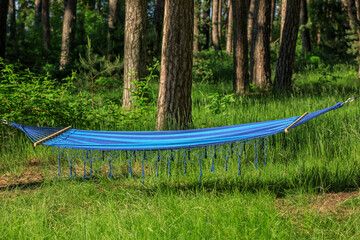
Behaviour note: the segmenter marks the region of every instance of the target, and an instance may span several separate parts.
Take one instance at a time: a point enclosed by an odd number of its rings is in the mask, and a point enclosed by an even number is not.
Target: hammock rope
[[[252,145],[254,149],[254,168],[259,169],[259,150],[264,151],[263,162],[265,167],[267,163],[267,153],[270,136],[278,133],[285,132],[329,111],[337,109],[348,103],[353,101],[360,96],[356,96],[327,108],[299,116],[292,117],[284,119],[220,127],[189,130],[165,131],[96,131],[73,129],[69,127],[65,128],[47,127],[38,127],[26,126],[1,120],[5,124],[19,129],[24,132],[35,145],[42,145],[51,146],[54,153],[57,157],[59,167],[58,176],[61,177],[61,162],[65,160],[69,163],[69,173],[72,180],[76,174],[75,167],[77,158],[83,161],[83,179],[87,178],[86,164],[90,166],[89,177],[93,177],[93,163],[97,161],[108,167],[108,176],[113,179],[113,165],[116,160],[127,164],[129,175],[133,177],[133,169],[135,162],[140,162],[142,182],[145,178],[145,173],[154,168],[155,176],[159,176],[159,163],[162,162],[167,165],[169,178],[174,164],[183,166],[183,174],[186,174],[189,162],[199,166],[199,182],[203,175],[203,161],[211,158],[211,172],[215,171],[215,162],[223,162],[225,171],[227,171],[230,158],[237,161],[237,173],[241,176],[241,163],[246,144]]]

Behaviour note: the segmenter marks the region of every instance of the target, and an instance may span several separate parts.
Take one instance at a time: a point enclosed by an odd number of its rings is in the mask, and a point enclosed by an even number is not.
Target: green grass
[[[359,102],[355,101],[339,109],[325,114],[303,125],[291,130],[288,134],[279,134],[272,137],[269,144],[267,167],[261,165],[256,171],[251,147],[247,151],[243,160],[241,177],[237,175],[237,159],[230,158],[228,172],[224,172],[224,160],[217,159],[215,173],[210,172],[210,160],[204,160],[202,182],[198,183],[199,165],[190,165],[187,174],[183,176],[183,165],[173,165],[172,177],[168,179],[166,163],[160,166],[160,176],[155,178],[153,169],[147,169],[145,183],[142,182],[140,162],[134,164],[134,178],[129,178],[126,164],[115,163],[115,180],[107,179],[107,168],[98,163],[94,167],[95,171],[93,179],[82,181],[82,172],[71,181],[68,177],[67,161],[62,162],[62,180],[57,179],[57,160],[50,149],[41,146],[34,149],[24,135],[12,129],[0,127],[0,179],[3,174],[11,175],[16,180],[31,170],[39,171],[45,178],[35,183],[16,185],[0,190],[0,239],[61,239],[78,238],[95,239],[260,239],[359,239],[360,205],[358,198],[351,199],[339,205],[339,213],[310,210],[308,200],[320,193],[358,190],[360,182],[360,135]],[[354,70],[345,66],[335,66],[326,73],[320,69],[296,74],[295,90],[291,93],[282,95],[265,93],[236,97],[231,96],[231,83],[222,82],[215,84],[193,83],[193,119],[195,128],[211,127],[270,120],[296,116],[331,106],[352,96],[359,95],[359,81]],[[156,106],[153,101],[145,120],[139,119],[121,130],[154,130]],[[116,90],[96,95],[98,103],[115,98]],[[115,127],[94,124],[87,125],[86,129],[98,129],[115,130]],[[295,204],[279,205],[279,198]],[[28,168],[36,158],[36,168]],[[152,92],[157,93],[156,84],[152,84]],[[77,168],[82,170],[82,162],[77,162]],[[226,101],[228,95],[232,100]]]

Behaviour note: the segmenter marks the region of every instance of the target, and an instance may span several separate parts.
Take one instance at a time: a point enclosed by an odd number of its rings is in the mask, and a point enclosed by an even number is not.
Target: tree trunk
[[[39,25],[41,21],[42,7],[42,0],[35,0],[35,25],[37,26]]]
[[[271,87],[271,79],[270,56],[270,30],[271,10],[271,6],[268,2],[268,0],[255,0],[254,18],[253,20],[252,37],[250,59],[250,65],[251,81],[257,88],[264,89]]]
[[[217,25],[218,27],[219,41],[220,43],[222,36],[222,0],[218,0],[218,21]]]
[[[16,7],[15,0],[9,0],[9,4],[10,18],[10,37],[11,41],[16,41]]]
[[[71,56],[70,54],[73,48],[73,42],[75,37],[76,17],[76,10],[77,0],[65,0],[64,5],[64,18],[63,23],[61,48],[60,65],[60,71],[63,71],[71,61]]]
[[[49,49],[50,47],[50,30],[49,11],[49,0],[42,0],[42,18],[43,36],[43,44],[45,49]]]
[[[228,15],[227,32],[226,50],[227,55],[231,55],[233,44],[232,38],[233,26],[233,12],[232,7],[231,0],[228,0]]]
[[[285,22],[286,10],[287,1],[289,0],[281,0],[281,21],[280,36],[280,43],[281,45],[283,30]]]
[[[248,25],[247,34],[248,34],[247,36],[248,42],[251,42],[251,37],[253,24],[253,20],[255,16],[254,17],[255,4],[255,0],[249,0],[248,3],[249,1],[249,6],[248,21]]]
[[[274,83],[274,87],[279,90],[286,89],[290,89],[292,84],[291,79],[293,70],[295,63],[295,51],[298,31],[299,29],[300,2],[301,0],[283,0],[283,4],[286,1],[286,10],[281,12],[286,13],[281,17],[284,17],[284,22],[281,42],[278,61],[277,62],[275,78]]]
[[[271,13],[270,28],[270,42],[272,42],[272,32],[274,25],[273,23],[275,18],[276,6],[277,0],[271,0]]]
[[[202,33],[205,37],[205,41],[203,44],[202,48],[204,49],[208,49],[210,44],[210,0],[204,0],[202,4],[202,22],[201,31]]]
[[[126,0],[125,3],[126,10],[125,17],[125,30],[124,53],[124,79],[123,100],[122,107],[127,108],[131,108],[132,103],[131,96],[135,86],[133,83],[135,81],[142,81],[146,74],[146,35],[147,13],[147,0]]]
[[[200,15],[200,11],[201,1],[199,0],[195,0],[194,5],[194,35],[193,50],[194,52],[198,52],[200,50],[199,39],[199,29]]]
[[[359,66],[358,73],[358,77],[360,80],[360,23],[359,25],[360,21],[360,0],[355,0],[356,9],[357,25],[358,41],[358,60]]]
[[[113,42],[112,38],[116,28],[118,8],[118,0],[109,0],[109,4],[108,21],[107,43],[107,58],[110,59],[113,48]]]
[[[161,42],[161,38],[163,23],[164,14],[164,10],[165,0],[157,0],[154,12],[154,16],[155,26],[157,34],[157,38],[159,42]]]
[[[218,14],[219,8],[219,0],[213,0],[212,13],[212,43],[216,51],[220,50],[220,45],[219,30],[218,26],[219,20],[218,21],[219,12]]]
[[[233,87],[236,94],[244,94],[249,85],[249,80],[248,57],[248,44],[247,33],[248,27],[247,22],[248,10],[246,6],[246,0],[231,0],[233,8],[233,17],[234,21],[233,28],[234,34],[233,38],[234,44],[234,52],[233,56],[234,60],[234,68]]]
[[[9,0],[0,0],[0,58],[5,58],[6,37],[7,16],[8,12],[9,2]]]
[[[302,48],[303,52],[310,52],[311,50],[310,34],[309,31],[308,27],[306,26],[308,22],[307,1],[306,3],[307,0],[301,0],[300,13],[300,18],[301,32],[302,44]]]
[[[349,25],[351,29],[352,30],[354,31],[356,27],[356,15],[354,3],[354,0],[347,0],[346,2],[346,6],[349,19]]]
[[[165,9],[161,65],[159,92],[156,130],[175,129],[187,129],[192,125],[191,110],[192,67],[193,63],[193,32],[194,0],[165,0]]]

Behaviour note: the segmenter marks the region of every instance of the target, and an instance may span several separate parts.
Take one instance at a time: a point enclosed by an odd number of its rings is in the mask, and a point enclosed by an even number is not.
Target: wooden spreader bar
[[[285,133],[288,133],[292,127],[302,119],[309,113],[307,112],[306,112],[296,120],[290,125],[285,129]]]
[[[36,147],[38,145],[42,144],[42,143],[51,139],[58,136],[63,133],[71,129],[73,127],[69,126],[65,128],[60,130],[61,131],[59,131],[44,138],[34,143],[34,147]]]

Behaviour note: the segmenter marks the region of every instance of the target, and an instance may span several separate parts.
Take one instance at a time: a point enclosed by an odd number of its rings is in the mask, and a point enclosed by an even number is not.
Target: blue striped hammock
[[[96,131],[65,128],[27,126],[11,123],[11,126],[22,130],[36,146],[41,145],[51,146],[58,158],[59,170],[59,178],[61,173],[61,160],[66,159],[70,165],[70,175],[72,179],[75,173],[75,160],[80,158],[83,162],[84,173],[83,178],[85,179],[88,173],[91,178],[93,172],[92,167],[93,162],[100,159],[109,166],[109,177],[113,177],[112,168],[114,161],[118,160],[127,163],[129,170],[129,175],[133,174],[132,166],[137,162],[141,163],[142,178],[145,178],[145,168],[154,167],[158,176],[159,163],[164,161],[167,165],[169,176],[171,176],[171,166],[175,163],[183,164],[185,174],[188,163],[198,164],[200,169],[200,182],[202,175],[202,164],[205,159],[211,159],[211,171],[214,171],[216,157],[222,157],[225,161],[225,170],[227,170],[228,160],[236,158],[238,165],[238,174],[241,175],[241,159],[246,143],[251,143],[255,150],[255,165],[258,169],[258,160],[259,148],[263,149],[265,155],[264,163],[266,167],[266,153],[269,140],[269,136],[287,131],[329,111],[342,107],[344,103],[340,102],[330,107],[301,116],[297,116],[284,119],[252,123],[229,126],[190,130],[164,131]],[[90,166],[90,173],[85,170],[87,162]]]

